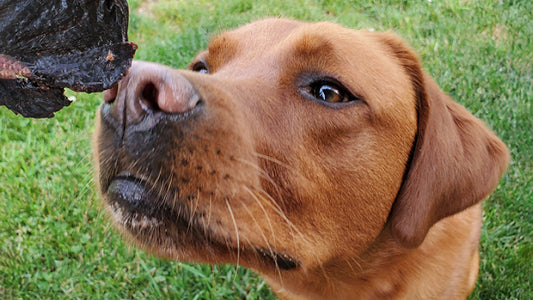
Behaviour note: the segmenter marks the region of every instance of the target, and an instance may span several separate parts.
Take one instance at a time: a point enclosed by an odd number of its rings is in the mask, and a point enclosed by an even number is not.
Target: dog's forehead
[[[264,58],[264,53],[270,51],[297,28],[305,24],[298,21],[282,19],[267,19],[247,24],[236,29],[222,33],[214,37],[209,43],[207,51],[201,52],[197,58],[208,58],[209,65],[213,69],[217,69],[221,65],[227,64],[237,57],[248,56],[256,56],[245,59],[246,60]]]
[[[266,19],[259,21],[253,22],[222,34],[217,37],[210,43],[209,48],[210,51],[216,49],[230,40],[235,40],[239,42],[239,46],[246,48],[250,47],[259,48],[263,48],[267,45],[271,46],[278,43],[283,40],[297,28],[305,25],[306,23],[292,20],[280,19]]]
[[[353,43],[362,38],[364,39],[364,34],[356,30],[346,28],[339,25],[327,22],[315,23],[306,23],[292,20],[280,19],[267,19],[265,20],[257,21],[227,32],[222,33],[210,41],[208,51],[212,56],[222,56],[227,58],[228,54],[232,54],[232,58],[238,54],[249,53],[258,53],[262,54],[266,52],[279,51],[286,53],[302,50],[306,52],[319,50],[320,54],[324,54],[325,50],[334,50],[330,47],[321,47],[334,44],[340,48],[348,42]]]

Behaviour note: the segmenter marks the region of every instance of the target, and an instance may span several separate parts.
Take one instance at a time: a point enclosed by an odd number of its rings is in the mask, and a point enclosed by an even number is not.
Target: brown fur
[[[424,74],[414,52],[393,34],[356,31],[328,23],[310,24],[278,19],[255,22],[215,38],[196,61],[206,61],[210,75],[175,70],[155,64],[136,63],[119,87],[106,94],[95,136],[95,152],[101,190],[116,225],[137,245],[158,256],[180,260],[213,263],[238,263],[261,274],[282,299],[465,299],[473,289],[477,275],[481,212],[480,203],[495,187],[508,162],[508,152],[504,144],[477,119],[443,93],[429,76]],[[328,78],[340,83],[359,100],[343,106],[331,106],[309,98],[305,91],[316,78]],[[155,90],[145,87],[146,82],[154,82]]]

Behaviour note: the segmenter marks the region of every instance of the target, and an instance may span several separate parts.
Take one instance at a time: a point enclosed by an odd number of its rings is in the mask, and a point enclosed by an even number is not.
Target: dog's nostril
[[[159,92],[158,88],[157,88],[153,82],[148,82],[143,88],[141,94],[141,98],[145,105],[149,108],[153,110],[159,110],[158,100]]]
[[[190,83],[178,73],[164,74],[166,73],[158,73],[146,79],[139,84],[136,90],[138,94],[134,101],[140,101],[140,105],[145,109],[173,114],[174,113],[184,113],[194,108],[197,104],[200,98]]]

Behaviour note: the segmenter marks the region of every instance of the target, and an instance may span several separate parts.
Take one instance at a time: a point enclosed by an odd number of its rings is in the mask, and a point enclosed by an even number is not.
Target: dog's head
[[[152,63],[136,62],[116,89],[107,92],[100,111],[95,143],[100,189],[117,226],[138,245],[157,255],[173,259],[214,263],[238,263],[264,273],[308,271],[328,263],[356,257],[372,245],[383,232],[388,232],[404,247],[417,247],[433,224],[482,200],[494,188],[507,163],[506,148],[483,124],[442,93],[431,79],[423,74],[416,57],[404,43],[392,34],[352,30],[328,23],[309,24],[276,19],[253,23],[216,37],[186,70],[176,70]]]

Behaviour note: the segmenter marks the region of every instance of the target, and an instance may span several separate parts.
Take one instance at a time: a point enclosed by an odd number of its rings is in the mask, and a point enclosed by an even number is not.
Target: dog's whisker
[[[266,247],[270,253],[271,257],[275,257],[276,255],[274,251],[263,230],[259,224],[253,213],[251,212],[247,206],[243,206],[245,210],[252,219],[255,224],[259,230],[259,232],[265,243]],[[278,263],[275,259],[274,262],[279,279],[281,283],[281,285],[283,285],[283,281],[281,271],[279,267]],[[276,236],[273,233],[275,232],[272,232],[272,236]],[[268,216],[265,211],[265,215],[268,217]]]
[[[210,219],[209,221],[211,210],[211,199],[209,199],[209,205],[207,209],[207,213],[208,215],[207,219],[205,215],[206,213],[204,208],[204,210],[201,218],[202,224],[202,230],[204,235],[207,235],[209,226],[210,224]],[[200,198],[200,194],[198,190],[197,193],[195,197],[198,199]]]
[[[268,204],[283,220],[287,224],[289,231],[289,235],[293,237],[292,242],[293,240],[294,246],[298,246],[296,244],[294,232],[295,230],[305,241],[305,237],[297,228],[287,217],[285,213],[279,207],[275,205],[276,203],[275,199],[272,198],[268,193],[263,190],[258,191],[262,194],[255,193],[251,190],[248,191],[255,196],[256,201],[260,206],[262,210],[266,213],[264,207],[259,199],[259,197],[264,200],[264,202]],[[312,243],[307,243],[310,244]]]
[[[238,228],[237,223],[230,204],[228,200],[229,199],[225,199],[226,204],[235,228],[236,239],[237,245],[237,264],[241,263],[240,262],[240,237]]]
[[[294,237],[293,229],[297,234],[301,241],[305,246],[305,248],[312,248],[317,243],[308,239],[287,217],[284,213],[279,206],[277,206],[275,201],[269,194],[262,190],[261,192],[267,197],[262,199],[270,199],[270,201],[264,201],[269,205],[271,205],[272,209],[282,217],[282,218],[289,227],[290,234]],[[310,253],[315,259],[317,264],[321,269],[324,275],[327,276],[327,273],[323,265],[323,263],[319,256],[313,252]],[[293,237],[293,242],[295,247],[297,248],[300,246],[296,244],[296,241]]]
[[[351,258],[346,261],[350,264],[349,265],[353,272],[353,274],[357,274],[362,272],[363,269],[361,264],[358,260],[357,258]],[[357,269],[354,268],[350,262],[350,261],[356,264]]]
[[[251,193],[264,199],[267,204],[271,206],[271,207],[283,220],[287,224],[289,231],[290,235],[294,238],[292,240],[296,249],[299,247],[296,242],[294,231],[295,231],[306,248],[311,248],[316,244],[308,239],[288,218],[278,205],[277,207],[275,200],[267,193],[263,190],[259,191],[263,194],[259,195],[254,193],[250,190]],[[323,269],[322,263],[318,256],[312,251],[312,254],[316,260],[317,264]],[[258,203],[262,203],[261,202],[258,198]],[[271,201],[267,201],[268,198]],[[325,270],[322,271],[325,273]]]
[[[243,186],[243,188],[254,200],[260,208],[264,215],[268,223],[268,225],[271,231],[271,235],[273,240],[273,243],[276,244],[276,237],[274,229],[272,224],[272,220],[270,218],[268,213],[256,194],[246,186]]]
[[[288,226],[290,235],[294,237],[294,231],[295,231],[305,244],[312,247],[313,243],[308,240],[305,236],[288,218],[282,209],[274,198],[267,192],[263,189],[258,190],[262,194],[257,194],[250,190],[252,194],[260,197],[265,200],[266,203],[270,205],[273,209],[283,220]],[[279,188],[276,182],[263,170],[256,165],[250,162],[243,160],[238,160],[241,162],[253,167],[258,171],[258,175],[271,183],[275,188],[277,192],[279,197],[281,197],[281,193],[279,192]],[[263,207],[260,200],[256,202],[262,207],[260,208],[264,210],[264,205]],[[295,237],[292,240],[296,247]]]
[[[271,156],[263,154],[256,152],[254,152],[255,155],[260,158],[274,163],[287,169],[288,170],[293,170],[295,169],[291,166]]]
[[[279,187],[277,183],[262,169],[254,164],[252,164],[248,162],[251,166],[255,167],[258,172],[259,172],[258,175],[262,178],[268,181],[274,187],[279,198],[279,200],[283,198],[279,189]],[[267,192],[263,189],[258,190],[264,195],[265,195],[267,200],[268,198],[272,204],[276,206],[276,210],[279,215],[285,220],[288,221],[288,225],[293,225],[288,219],[283,211],[283,209],[279,206],[278,201]],[[296,227],[294,226],[290,226],[294,228]]]
[[[241,240],[242,238],[244,242],[243,245],[250,245],[254,244],[246,237],[248,236],[242,235],[241,236]],[[235,264],[235,270],[234,268],[235,272],[234,275],[235,275],[234,279],[236,279],[237,272],[240,267],[240,265],[239,264]]]
[[[276,200],[265,191],[263,190],[259,190],[259,196],[261,196],[264,200],[268,200],[269,201],[265,201],[283,220],[289,227],[289,229],[296,231],[296,232],[303,241],[307,241],[311,246],[311,243],[307,240],[305,236],[297,227],[297,226],[292,223],[286,215],[285,213],[277,203]]]
[[[161,169],[160,168],[158,174],[153,180],[153,182],[152,187],[153,187],[152,191],[155,192],[157,193],[155,194],[159,194],[163,191],[161,189],[163,188],[160,182],[163,170]],[[157,192],[155,190],[156,188],[159,189]]]
[[[193,220],[199,205],[199,194],[194,200],[194,205],[191,212],[188,226],[190,227],[192,224],[192,222]]]
[[[256,170],[259,177],[265,180],[273,186],[276,191],[277,196],[281,199],[282,199],[282,193],[281,193],[279,185],[274,181],[268,173],[256,164],[243,159],[237,159],[237,161],[238,161],[249,166],[250,166]]]
[[[165,184],[162,184],[162,187],[160,188],[164,189],[166,186],[166,190],[163,195],[169,195],[171,194],[173,178],[174,178],[174,172],[170,172],[169,178]],[[175,209],[176,202],[177,203],[179,202],[175,201],[170,201],[170,205],[173,210]]]
[[[212,213],[212,196],[209,196],[209,203],[207,217],[207,229],[210,225]],[[199,194],[199,191],[198,192]]]
[[[247,206],[243,206],[243,207],[247,213],[252,219],[252,220],[257,227],[262,238],[265,243],[266,246],[271,254],[274,255],[274,252],[263,230],[259,224],[253,213],[251,212]]]

